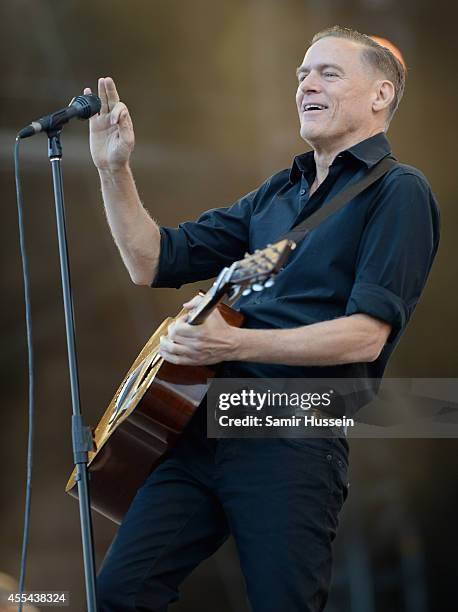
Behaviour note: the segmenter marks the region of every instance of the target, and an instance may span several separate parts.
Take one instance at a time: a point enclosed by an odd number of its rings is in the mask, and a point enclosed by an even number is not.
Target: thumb
[[[195,307],[202,301],[203,297],[204,296],[198,295],[196,295],[190,300],[184,303],[183,302],[183,307],[189,310],[193,309]]]

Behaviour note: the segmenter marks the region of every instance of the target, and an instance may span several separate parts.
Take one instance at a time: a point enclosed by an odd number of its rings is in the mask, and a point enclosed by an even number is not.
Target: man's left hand
[[[184,365],[210,365],[234,359],[239,329],[227,323],[217,309],[214,309],[204,322],[198,325],[191,325],[185,321],[188,315],[181,317],[169,326],[167,335],[160,337],[160,354],[165,360],[175,364]],[[203,297],[197,296],[183,305],[189,311],[196,306]]]

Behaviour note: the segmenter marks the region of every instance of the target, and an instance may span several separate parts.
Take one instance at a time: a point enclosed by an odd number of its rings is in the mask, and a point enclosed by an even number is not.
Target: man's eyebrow
[[[342,67],[336,64],[328,63],[324,63],[317,66],[317,70],[321,71],[326,68],[330,68],[338,70],[340,72],[344,72]],[[298,76],[302,73],[309,72],[309,68],[307,66],[301,65],[296,70],[296,76]]]

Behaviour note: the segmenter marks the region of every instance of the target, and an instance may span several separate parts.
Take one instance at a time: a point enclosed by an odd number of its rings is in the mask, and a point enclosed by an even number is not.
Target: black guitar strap
[[[288,239],[298,243],[313,229],[339,210],[350,201],[387,173],[392,168],[399,163],[391,158],[385,157],[370,169],[370,171],[361,179],[340,192],[311,215],[277,240]]]

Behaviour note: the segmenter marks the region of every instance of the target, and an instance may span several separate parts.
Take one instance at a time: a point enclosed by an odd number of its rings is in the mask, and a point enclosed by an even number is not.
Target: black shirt
[[[379,357],[374,362],[307,367],[245,362],[226,362],[218,375],[244,378],[257,377],[280,378],[381,378],[388,360],[413,312],[427,279],[439,243],[439,212],[436,200],[424,175],[412,166],[398,164],[383,177],[310,232],[294,251],[272,287],[239,299],[233,306],[245,315],[244,327],[261,329],[272,328],[293,328],[357,313],[365,313],[392,324],[392,332]],[[183,284],[213,277],[224,267],[243,257],[246,251],[250,252],[274,242],[294,226],[327,202],[346,186],[359,180],[373,165],[386,156],[392,157],[390,146],[384,134],[380,133],[340,153],[331,165],[327,178],[310,197],[310,191],[316,172],[313,151],[295,157],[291,168],[278,172],[256,189],[227,208],[212,209],[202,214],[196,222],[184,222],[176,228],[161,227],[161,246],[159,266],[152,287],[179,287]]]

